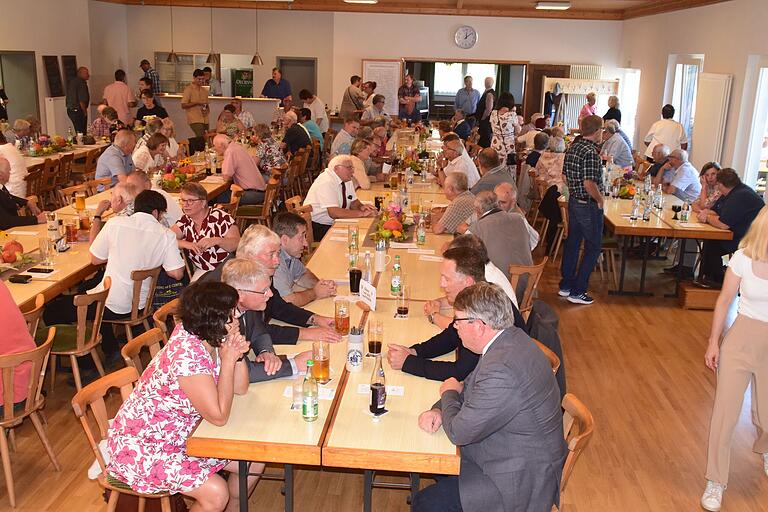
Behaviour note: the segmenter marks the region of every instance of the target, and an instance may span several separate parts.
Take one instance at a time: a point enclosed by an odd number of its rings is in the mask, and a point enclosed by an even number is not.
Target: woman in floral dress
[[[119,410],[108,433],[109,473],[138,492],[149,493],[167,492],[184,494],[197,500],[191,511],[209,511],[236,510],[238,505],[238,480],[234,474],[226,481],[216,473],[223,469],[230,472],[237,472],[237,463],[219,459],[193,457],[186,453],[187,439],[202,418],[218,426],[226,424],[230,414],[234,394],[245,394],[248,389],[248,369],[242,357],[249,349],[249,344],[240,334],[234,315],[239,293],[228,285],[218,282],[193,283],[181,295],[180,315],[182,322],[176,328],[167,344],[148,365],[132,393]]]
[[[496,150],[502,162],[508,162],[508,155],[515,155],[515,143],[516,137],[521,129],[515,109],[514,98],[512,94],[505,92],[499,95],[498,101],[496,107],[490,114],[490,122],[493,136],[491,142],[491,147]]]

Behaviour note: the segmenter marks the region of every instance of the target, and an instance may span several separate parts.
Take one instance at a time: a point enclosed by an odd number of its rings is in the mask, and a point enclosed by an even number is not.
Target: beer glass
[[[371,318],[368,322],[368,356],[381,354],[383,339],[383,321]]]
[[[46,236],[47,237],[39,237],[39,249],[41,257],[40,265],[49,266],[53,265],[53,260],[55,252],[55,242]]]
[[[335,329],[340,335],[345,336],[349,334],[350,328],[350,302],[346,299],[338,299],[334,302],[335,308]]]
[[[67,219],[65,222],[65,231],[66,239],[67,243],[74,243],[78,241],[78,219]]]
[[[408,318],[409,308],[410,291],[409,286],[403,283],[397,296],[397,318]]]
[[[77,192],[75,195],[75,209],[78,211],[82,211],[86,209],[85,198],[86,198],[85,194],[81,192]]]
[[[316,379],[319,384],[327,384],[330,380],[330,368],[329,363],[330,355],[328,342],[322,341],[315,341],[313,344],[313,359],[314,363],[311,369],[312,376]]]

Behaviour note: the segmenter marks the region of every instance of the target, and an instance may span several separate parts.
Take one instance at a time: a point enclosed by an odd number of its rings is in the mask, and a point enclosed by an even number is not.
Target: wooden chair
[[[285,200],[285,204],[288,211],[295,211],[300,210],[304,207],[302,204],[303,200],[301,195],[295,195]]]
[[[262,205],[242,205],[238,208],[236,217],[241,234],[250,222],[255,222],[271,228],[272,208],[279,191],[280,185],[280,181],[273,178],[268,182],[265,192],[264,201]]]
[[[545,345],[536,339],[532,338],[532,339],[540,350],[542,351],[550,363],[552,370],[553,374],[556,374],[560,367],[561,363],[559,358],[554,351],[553,351]]]
[[[43,164],[42,177],[39,193],[35,194],[40,198],[41,206],[55,205],[57,201],[56,196],[56,192],[59,169],[59,159],[46,158]]]
[[[617,241],[613,240],[604,240],[602,244],[601,253],[598,265],[602,281],[605,277],[604,272],[607,272],[616,290],[619,286],[619,279],[617,259],[619,258],[620,253],[620,249]]]
[[[27,184],[27,195],[29,196],[33,195],[39,198],[42,185],[43,169],[43,164],[37,164],[30,167],[28,171],[28,175],[24,178]]]
[[[140,355],[143,348],[148,348],[150,355],[150,359],[155,357],[162,348],[165,338],[164,332],[159,328],[155,327],[134,338],[121,348],[121,354],[127,366],[133,366],[139,374],[143,374],[143,368]]]
[[[42,316],[45,299],[43,294],[38,294],[35,298],[35,303],[33,308],[22,312],[28,327],[30,333],[33,338],[36,336],[41,316]]]
[[[50,392],[54,391],[56,372],[56,356],[69,356],[76,388],[78,392],[83,387],[77,358],[89,354],[93,359],[98,372],[102,377],[105,373],[101,360],[96,349],[101,342],[100,328],[102,323],[106,300],[111,286],[111,277],[104,277],[104,288],[101,292],[77,295],[73,300],[74,305],[77,309],[77,321],[75,325],[69,324],[61,324],[55,325],[57,335],[53,343],[50,353],[50,362],[51,366],[49,388]],[[91,304],[95,304],[95,313],[92,320],[87,318],[88,309]]]
[[[180,303],[180,299],[176,298],[157,309],[153,315],[153,319],[155,327],[160,329],[163,333],[164,343],[168,341],[169,336],[167,319],[170,315],[174,322],[174,326],[180,322],[178,315]]]
[[[288,167],[287,181],[285,184],[285,193],[292,195],[303,195],[301,177],[300,173],[303,163],[305,157],[302,151],[300,149],[292,159]]]
[[[59,159],[59,171],[57,181],[57,187],[69,186],[72,179],[72,173],[73,169],[72,166],[74,159],[74,153],[64,153]]]
[[[309,182],[307,186],[311,185],[312,180],[321,172],[322,152],[320,148],[320,143],[318,139],[313,138],[312,141],[311,158],[308,163],[308,174]]]
[[[101,378],[85,387],[76,393],[71,402],[74,411],[80,421],[92,451],[101,469],[98,479],[100,485],[105,489],[110,489],[110,494],[107,511],[112,512],[116,510],[120,494],[130,494],[138,497],[138,510],[144,512],[147,499],[159,499],[162,512],[171,512],[170,493],[144,494],[133,491],[128,485],[109,475],[105,461],[98,446],[100,441],[106,437],[109,426],[105,397],[110,389],[115,388],[119,389],[123,402],[129,397],[132,391],[134,383],[138,381],[139,375],[135,367],[126,367]],[[96,422],[98,429],[93,429],[87,413],[89,408]]]
[[[56,192],[58,197],[59,207],[64,207],[71,204],[74,196],[78,193],[82,193],[88,196],[93,195],[91,187],[86,183],[64,188],[57,188]]]
[[[189,142],[188,140],[178,141],[179,150],[178,148],[178,154],[179,158],[190,156],[190,149]]]
[[[117,320],[104,320],[104,322],[113,325],[123,326],[125,330],[128,342],[133,339],[132,327],[139,325],[144,325],[145,331],[150,329],[148,319],[151,315],[152,304],[157,282],[161,267],[144,270],[136,270],[131,273],[131,278],[133,281],[133,292],[131,314],[129,318]],[[146,279],[150,279],[149,288],[144,306],[140,308],[140,303],[142,284]]]
[[[3,413],[0,419],[0,454],[2,459],[6,485],[10,504],[13,509],[16,505],[16,498],[10,456],[9,441],[15,452],[15,445],[12,429],[20,425],[25,418],[29,417],[56,471],[60,471],[60,466],[47,436],[41,415],[45,400],[42,394],[42,389],[48,356],[57,330],[52,326],[48,331],[46,341],[40,346],[28,351],[4,355],[0,356],[0,372],[3,384]],[[15,403],[14,397],[15,393],[14,377],[17,369],[23,364],[29,368],[29,382],[26,389],[26,397],[23,407],[10,405]]]
[[[84,182],[95,177],[95,172],[98,158],[103,150],[99,148],[95,148],[88,151],[86,154],[85,160],[83,164],[73,163],[71,175],[71,179],[78,182]]]
[[[303,156],[299,170],[299,183],[301,188],[302,194],[310,188],[313,178],[309,170],[310,161],[312,157],[312,146],[306,146],[298,151]]]
[[[214,206],[226,212],[235,218],[237,214],[237,210],[239,206],[240,200],[244,191],[241,187],[233,183],[230,187],[231,194],[230,198],[230,202],[226,203],[216,203]]]
[[[89,189],[90,193],[87,195],[91,196],[99,193],[99,186],[103,187],[106,189],[110,188],[112,182],[111,178],[102,178],[100,179],[91,179],[87,181],[87,185]]]
[[[467,141],[465,145],[466,145],[466,150],[471,158],[474,160],[478,155],[479,153],[483,148],[481,147],[477,144],[473,142],[469,141]]]
[[[568,205],[567,201],[558,200],[558,204],[562,221],[558,224],[554,242],[550,248],[549,255],[553,262],[556,262],[561,245],[568,235]],[[547,234],[545,229],[543,235]]]
[[[574,395],[569,393],[564,396],[562,402],[562,406],[564,410],[563,419],[563,427],[565,439],[568,447],[568,454],[564,466],[562,474],[560,487],[561,497],[565,490],[576,463],[582,452],[588,445],[593,434],[594,426],[594,421],[593,416],[589,409]]]
[[[511,287],[516,290],[519,280],[523,275],[527,275],[528,279],[526,285],[522,298],[519,302],[519,310],[524,319],[527,320],[532,308],[534,296],[540,279],[549,257],[545,256],[540,263],[531,266],[519,265],[510,265],[509,270]]]

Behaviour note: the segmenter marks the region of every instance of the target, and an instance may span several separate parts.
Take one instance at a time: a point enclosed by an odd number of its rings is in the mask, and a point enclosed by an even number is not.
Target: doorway
[[[294,105],[299,103],[298,94],[303,88],[317,94],[317,75],[316,71],[317,65],[317,58],[311,58],[277,57],[277,67],[282,71],[282,77],[286,79],[291,85]]]
[[[568,78],[570,75],[570,65],[562,65],[530,64],[528,68],[528,77],[525,91],[524,112],[524,116],[526,123],[530,118],[530,116],[534,113],[543,111],[542,98],[542,93],[543,77]]]
[[[7,109],[8,113],[8,121],[12,124],[14,120],[31,116],[40,119],[36,65],[34,52],[8,51],[0,51],[0,86],[4,89],[8,99]]]

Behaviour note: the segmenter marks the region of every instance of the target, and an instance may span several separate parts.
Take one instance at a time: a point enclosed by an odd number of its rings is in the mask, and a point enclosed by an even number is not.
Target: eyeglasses
[[[198,201],[203,201],[203,199],[197,198],[193,199],[181,199],[179,200],[180,204],[184,205],[188,205],[194,203]]]
[[[470,323],[474,321],[479,321],[483,323],[485,323],[482,319],[474,317],[468,317],[462,318],[454,317],[454,322],[466,321]]]
[[[238,289],[238,291],[242,292],[253,293],[262,295],[266,295],[269,291],[269,289],[267,289],[263,291],[252,290],[248,289]]]

